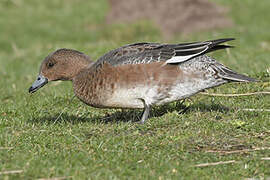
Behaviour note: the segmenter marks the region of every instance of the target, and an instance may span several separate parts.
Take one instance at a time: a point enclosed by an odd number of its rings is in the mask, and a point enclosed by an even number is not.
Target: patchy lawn
[[[37,75],[40,62],[47,54],[60,47],[73,48],[88,54],[95,59],[112,49],[128,43],[144,41],[154,41],[165,42],[155,26],[147,21],[143,21],[127,25],[123,24],[107,25],[104,21],[108,6],[105,0],[96,1],[70,0],[43,1],[27,0],[2,0],[0,4],[0,162],[0,179],[28,179],[62,177],[77,179],[195,179],[234,179],[259,177],[270,178],[270,111],[270,95],[260,95],[233,97],[215,97],[199,94],[185,101],[154,108],[151,118],[143,126],[135,123],[142,111],[97,109],[85,105],[73,96],[71,82],[51,83],[31,96],[27,91]],[[241,1],[223,0],[219,3],[232,9],[228,15],[233,19],[235,26],[229,29],[194,34],[189,36],[177,36],[169,42],[179,42],[194,41],[228,37],[236,37],[236,41],[229,43],[237,47],[226,51],[221,51],[210,54],[221,62],[237,71],[259,79],[259,83],[228,84],[208,91],[208,93],[242,93],[262,91],[270,91],[270,36],[269,32],[270,26],[269,0],[256,1],[252,0]],[[258,109],[263,111],[246,111],[242,109]],[[222,164],[210,164],[219,162]]]

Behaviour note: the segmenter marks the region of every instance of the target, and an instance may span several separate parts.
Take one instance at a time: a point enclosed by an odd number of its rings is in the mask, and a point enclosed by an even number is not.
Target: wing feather
[[[96,68],[104,63],[108,63],[113,66],[117,66],[127,64],[139,64],[157,62],[163,61],[167,64],[176,64],[184,62],[196,57],[207,53],[213,51],[228,48],[232,46],[229,46],[220,44],[228,41],[235,40],[232,38],[228,38],[226,39],[220,39],[208,41],[200,42],[187,43],[177,44],[170,44],[148,43],[138,43],[127,45],[111,51],[99,58],[95,64]]]

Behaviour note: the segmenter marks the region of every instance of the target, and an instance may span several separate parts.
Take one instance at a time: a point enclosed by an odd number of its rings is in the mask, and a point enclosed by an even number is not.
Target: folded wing
[[[140,64],[156,62],[164,61],[164,63],[171,64],[176,64],[184,62],[201,55],[205,54],[209,52],[227,48],[232,47],[227,45],[223,45],[221,44],[228,41],[235,40],[232,38],[225,39],[220,39],[208,41],[178,44],[170,44],[148,43],[138,43],[127,45],[111,51],[99,58],[95,64],[96,68],[104,63],[108,63],[113,66],[117,66],[127,64]]]

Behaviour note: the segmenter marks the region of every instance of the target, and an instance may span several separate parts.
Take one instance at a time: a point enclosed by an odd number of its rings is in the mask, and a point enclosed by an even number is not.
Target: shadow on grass
[[[71,123],[73,124],[85,122],[102,123],[107,123],[130,122],[135,122],[139,121],[142,115],[143,111],[141,110],[120,109],[119,111],[113,113],[109,113],[104,116],[96,115],[92,116],[90,112],[82,116],[71,115],[65,112],[61,113],[57,113],[37,118],[30,119],[29,122],[36,122],[41,123],[39,122],[54,123]],[[178,103],[153,107],[149,118],[154,117],[158,117],[162,116],[167,113],[177,111],[179,115],[184,114],[190,114],[197,111],[204,112],[216,111],[217,112],[225,113],[229,111],[229,108],[219,104],[206,104],[200,103],[189,106],[185,106],[182,102],[176,102]]]

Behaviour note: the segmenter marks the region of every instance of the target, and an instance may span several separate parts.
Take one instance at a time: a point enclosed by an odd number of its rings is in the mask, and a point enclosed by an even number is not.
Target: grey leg
[[[150,106],[145,104],[144,112],[141,119],[140,123],[143,124],[144,124],[144,123],[148,118],[150,111],[151,106],[150,108]]]

